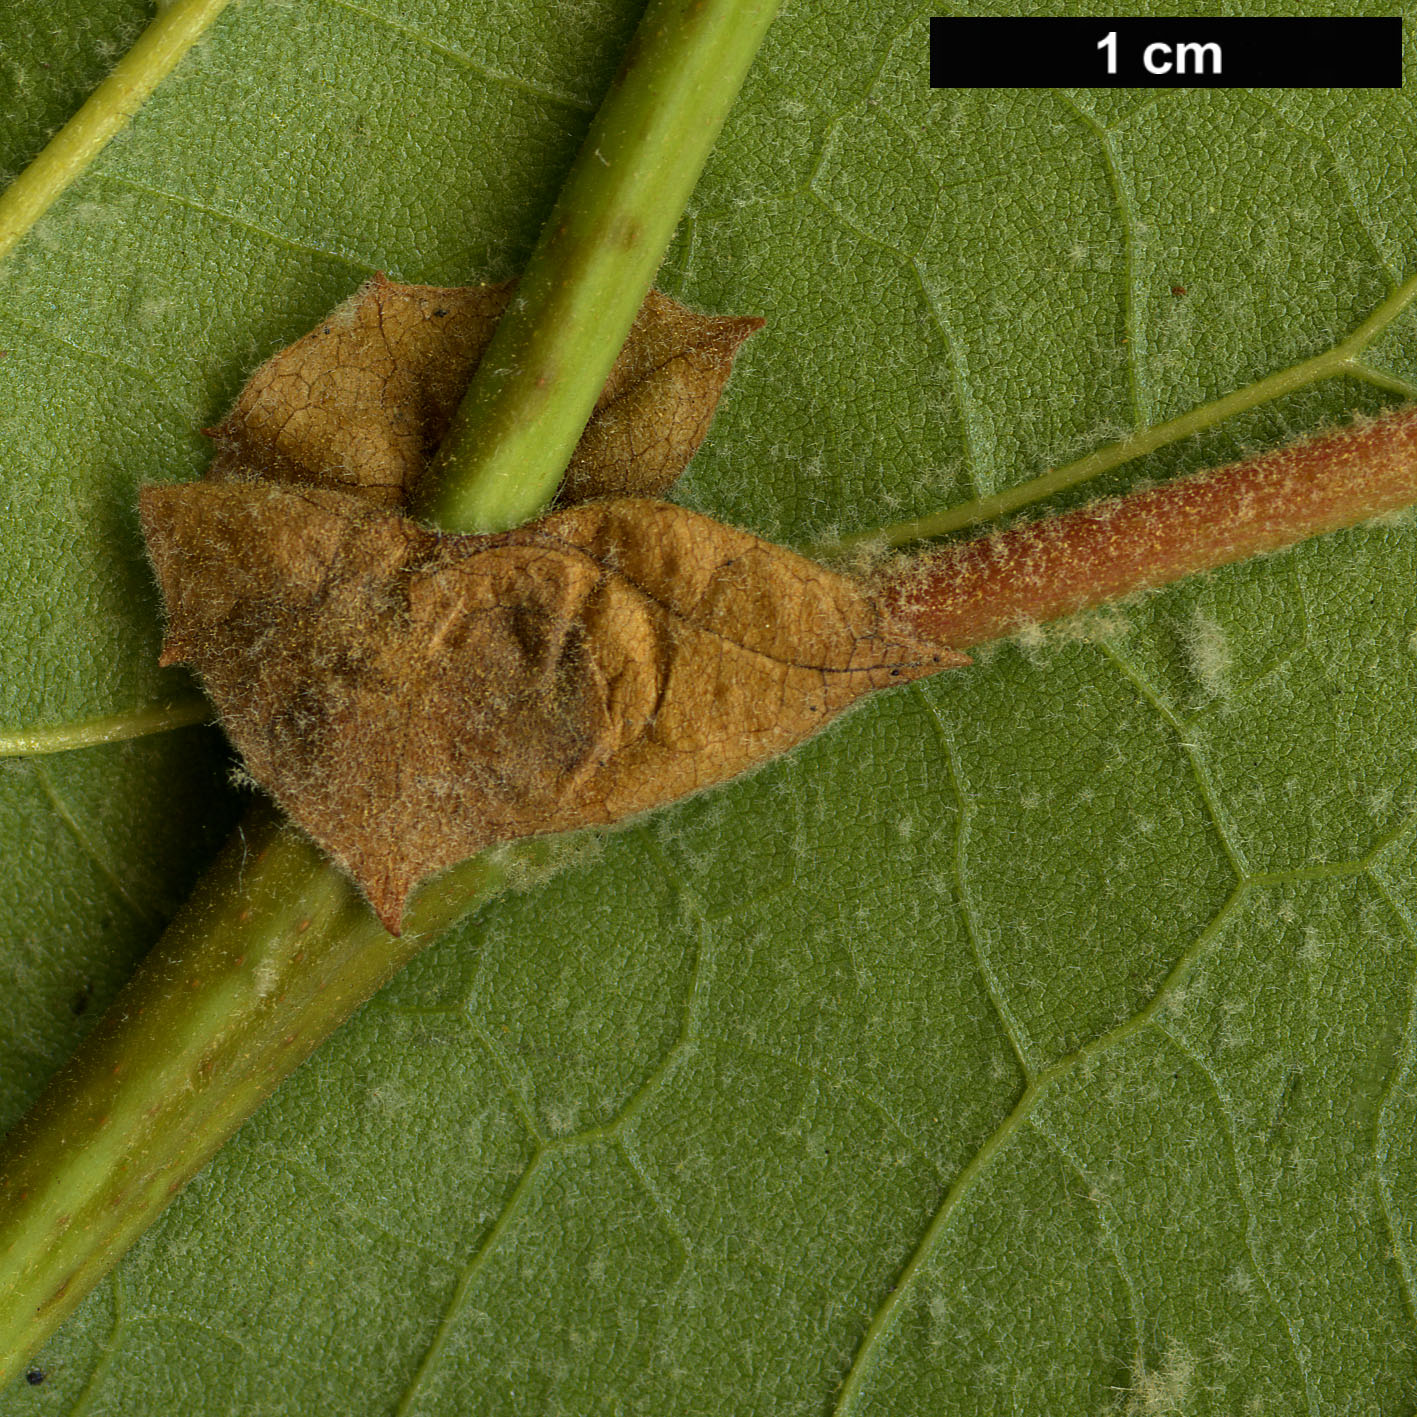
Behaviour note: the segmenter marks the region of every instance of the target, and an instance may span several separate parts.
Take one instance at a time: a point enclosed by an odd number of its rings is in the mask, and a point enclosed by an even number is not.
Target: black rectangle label
[[[930,33],[931,87],[1326,88],[1398,88],[1402,82],[1402,19],[1395,17],[1303,17],[1137,18],[932,18]]]

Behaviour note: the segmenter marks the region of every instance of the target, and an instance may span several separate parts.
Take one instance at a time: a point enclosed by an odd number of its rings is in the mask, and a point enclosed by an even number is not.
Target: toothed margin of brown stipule
[[[513,282],[462,288],[401,285],[377,276],[309,333],[268,360],[248,381],[231,413],[210,433],[218,447],[207,478],[219,481],[262,480],[344,490],[384,507],[399,508],[437,448],[514,288]],[[672,486],[705,436],[741,345],[765,323],[758,317],[705,316],[651,291],[633,324],[568,469],[560,500],[565,503],[606,495],[659,495]]]

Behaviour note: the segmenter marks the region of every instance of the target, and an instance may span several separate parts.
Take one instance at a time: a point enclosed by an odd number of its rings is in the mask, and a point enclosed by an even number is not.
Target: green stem
[[[510,873],[556,869],[566,838],[548,838],[495,848],[432,881],[414,900],[398,939],[384,932],[348,880],[264,807],[252,813],[190,902],[70,1063],[0,1149],[0,1382],[10,1378],[182,1187],[306,1056],[399,969],[455,920],[501,891]],[[655,0],[543,237],[502,348],[512,348],[514,369],[508,376],[493,345],[469,391],[452,455],[438,465],[427,504],[443,528],[476,531],[513,525],[534,515],[553,490],[585,421],[777,2],[768,0]],[[527,327],[528,311],[569,331],[543,340]],[[594,242],[619,243],[621,250],[598,257]],[[586,366],[552,378],[566,360]]]
[[[415,514],[445,531],[502,530],[517,524],[551,500],[657,268],[780,0],[652,0],[519,283],[517,297],[503,318],[435,461]]]
[[[0,1356],[0,1379],[9,1377],[284,1077],[399,969],[462,914],[500,892],[512,867],[552,859],[558,846],[550,839],[476,857],[430,884],[410,908],[405,933],[397,939],[384,932],[347,880],[330,868],[305,837],[280,823],[272,808],[251,813],[184,909],[79,1052],[51,1084],[43,1101],[6,1140],[0,1163]]]
[[[230,0],[176,0],[160,10],[130,50],[28,167],[0,194],[0,259],[27,233],[55,201],[90,165],[111,139],[124,128],[155,88],[213,23]]]
[[[1271,374],[1225,396],[1195,408],[1175,418],[1140,431],[1063,466],[1048,471],[1013,488],[957,506],[875,530],[856,533],[816,547],[808,553],[826,558],[859,546],[892,547],[939,536],[990,521],[1099,476],[1122,465],[1274,399],[1334,376],[1350,375],[1410,397],[1410,387],[1363,366],[1358,356],[1417,298],[1417,275],[1398,286],[1351,334],[1328,351]]]
[[[194,695],[149,706],[126,713],[25,730],[0,730],[0,756],[31,756],[70,751],[168,731],[213,720],[215,711],[203,696]]]

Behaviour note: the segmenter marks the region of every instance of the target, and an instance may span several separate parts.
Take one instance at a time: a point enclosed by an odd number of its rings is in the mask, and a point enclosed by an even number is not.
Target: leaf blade
[[[72,1357],[100,1398],[143,1412],[205,1380],[240,1406],[396,1404],[410,1411],[514,1410],[517,1402],[692,1412],[697,1401],[777,1412],[829,1408],[871,1322],[964,1168],[999,1136],[865,1362],[857,1410],[1004,1410],[1017,1389],[1066,1414],[1183,1395],[1196,1411],[1359,1404],[1403,1415],[1413,1400],[1411,1324],[1401,1321],[1413,1250],[1411,819],[1411,528],[1371,527],[1169,592],[1100,623],[995,652],[980,672],[861,709],[793,758],[604,843],[602,859],[486,916],[428,955],[295,1078],[122,1270],[118,1328],[103,1296],[87,1322],[117,1340],[101,1373],[97,1341]],[[886,5],[848,16],[823,5],[784,18],[666,269],[682,299],[770,313],[688,481],[690,502],[770,536],[805,539],[1010,482],[1130,426],[1133,365],[1156,413],[1181,410],[1337,338],[1367,312],[1411,250],[1410,103],[1404,96],[1169,99],[1172,125],[1124,95],[1093,111],[1133,183],[1133,235],[1125,235],[1098,138],[1055,100],[928,99],[918,85],[911,14]],[[296,332],[383,259],[409,278],[465,280],[456,260],[480,250],[512,265],[537,199],[487,201],[506,232],[432,232],[425,267],[387,206],[361,216],[356,193],[281,221],[256,164],[232,152],[229,214],[357,263],[246,257],[243,280],[266,260],[297,314],[259,313],[261,350],[183,362],[195,422],[211,422],[256,354]],[[1150,460],[1135,473],[1166,477],[1380,404],[1352,387],[1324,386]],[[465,27],[544,86],[574,93],[582,62],[481,11]],[[527,183],[551,191],[558,128],[468,102],[491,154],[516,124]],[[1107,1038],[1094,1068],[1072,1063],[1019,1126],[1005,1126],[1027,1083],[985,980],[991,973],[1037,1073]],[[75,283],[119,357],[111,276]],[[156,327],[171,351],[215,308],[236,328],[238,300],[215,301]],[[175,156],[164,170],[186,202],[200,200],[200,162]],[[1413,377],[1411,320],[1384,341],[1388,368]],[[458,49],[455,24],[425,8],[404,21]],[[141,287],[183,244],[169,234],[134,278]],[[334,1345],[324,1370],[282,1355]],[[1196,965],[1183,989],[1163,981],[1184,957]],[[401,1315],[385,1348],[370,1314]],[[1343,1321],[1349,1312],[1375,1315],[1369,1339]],[[79,332],[84,300],[59,302]],[[271,57],[272,86],[299,81]]]

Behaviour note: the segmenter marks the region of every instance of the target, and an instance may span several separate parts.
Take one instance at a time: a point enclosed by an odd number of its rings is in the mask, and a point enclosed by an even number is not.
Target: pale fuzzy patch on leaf
[[[1127,1410],[1131,1417],[1177,1417],[1188,1410],[1193,1394],[1196,1375],[1196,1361],[1187,1349],[1172,1339],[1167,1345],[1161,1366],[1153,1370],[1143,1370],[1138,1376],[1132,1389]]]
[[[1191,672],[1208,699],[1223,697],[1227,691],[1229,675],[1233,665],[1233,653],[1225,631],[1213,618],[1196,609],[1182,633],[1182,639]]]

